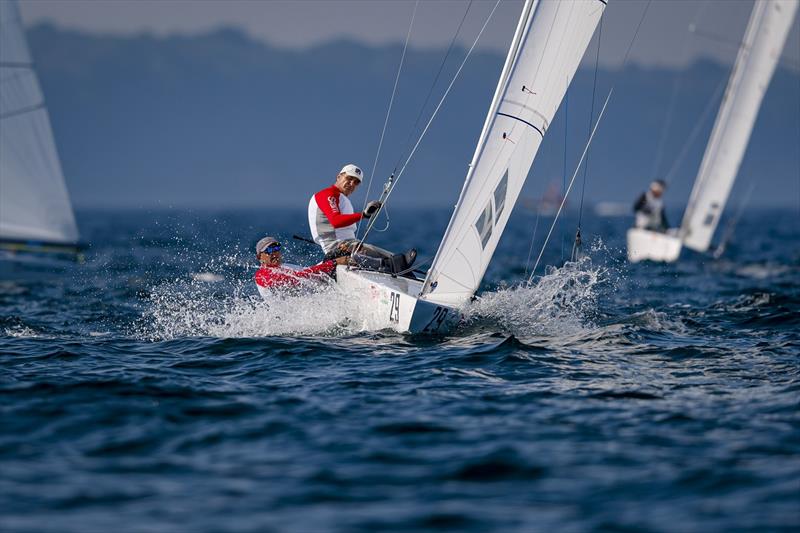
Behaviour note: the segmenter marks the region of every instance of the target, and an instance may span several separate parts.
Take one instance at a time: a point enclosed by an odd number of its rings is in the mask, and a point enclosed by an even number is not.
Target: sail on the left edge
[[[26,40],[18,6],[14,0],[0,0],[0,102],[0,243],[26,242],[46,244],[77,244],[79,234],[54,140],[43,93],[40,87]]]

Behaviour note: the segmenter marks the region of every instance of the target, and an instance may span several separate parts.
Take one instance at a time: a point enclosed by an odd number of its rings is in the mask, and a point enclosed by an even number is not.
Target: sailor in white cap
[[[381,205],[378,201],[369,202],[362,213],[355,213],[352,204],[348,198],[360,184],[363,178],[363,172],[359,167],[353,164],[346,164],[337,175],[334,184],[318,192],[310,198],[308,209],[308,215],[310,228],[314,241],[322,247],[327,259],[337,255],[343,242],[355,241],[356,224],[363,218],[368,218],[377,212]]]
[[[360,184],[363,178],[363,171],[355,164],[346,164],[337,175],[334,184],[314,194],[310,199],[308,207],[308,217],[310,229],[313,239],[323,250],[326,260],[351,254],[358,242],[356,238],[356,224],[363,218],[370,218],[382,207],[379,201],[369,201],[362,213],[354,213],[352,204],[348,198]],[[376,270],[385,270],[394,273],[409,269],[417,254],[413,249],[404,254],[395,254],[364,244],[359,250],[359,257],[354,259],[359,266]]]
[[[652,182],[648,190],[641,194],[634,205],[635,221],[635,225],[637,228],[660,232],[667,232],[668,225],[664,211],[662,196],[666,186],[665,182],[659,179]]]

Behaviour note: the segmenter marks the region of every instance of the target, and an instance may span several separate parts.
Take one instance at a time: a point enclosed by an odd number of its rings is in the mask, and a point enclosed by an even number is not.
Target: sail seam
[[[503,116],[517,120],[529,126],[535,130],[544,138],[544,133],[541,129],[529,122],[519,117],[504,113],[500,112],[497,112],[497,115]]]
[[[40,103],[32,106],[23,108],[8,112],[4,114],[0,114],[0,120],[7,119],[12,117],[41,109],[45,107],[44,101]]]
[[[35,65],[31,62],[0,62],[0,67],[9,68],[16,68],[33,69]]]

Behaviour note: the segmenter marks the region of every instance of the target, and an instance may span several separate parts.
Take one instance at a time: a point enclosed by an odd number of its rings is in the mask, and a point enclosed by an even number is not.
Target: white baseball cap
[[[353,164],[347,164],[341,169],[340,174],[343,174],[357,178],[359,182],[363,181],[363,173],[361,169],[357,166]]]

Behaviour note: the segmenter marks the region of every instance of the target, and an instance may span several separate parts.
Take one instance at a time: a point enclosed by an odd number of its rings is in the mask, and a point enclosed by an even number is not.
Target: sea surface
[[[578,217],[570,213],[559,224],[530,285],[525,282],[553,218],[516,212],[490,267],[481,296],[466,309],[468,320],[449,336],[429,338],[359,330],[357,297],[326,286],[313,294],[261,300],[253,284],[255,241],[266,233],[281,237],[291,262],[308,265],[320,259],[316,249],[290,237],[307,232],[304,212],[263,210],[224,212],[175,210],[78,213],[82,237],[88,243],[84,262],[34,279],[0,282],[0,531],[13,532],[528,531],[796,531],[800,529],[800,222],[799,211],[746,211],[721,259],[687,252],[676,265],[628,264],[624,259],[624,234],[631,217],[603,218],[583,213],[581,259],[569,262]],[[374,243],[398,250],[417,246],[421,264],[434,253],[450,212],[392,210],[388,231],[375,234]]]

